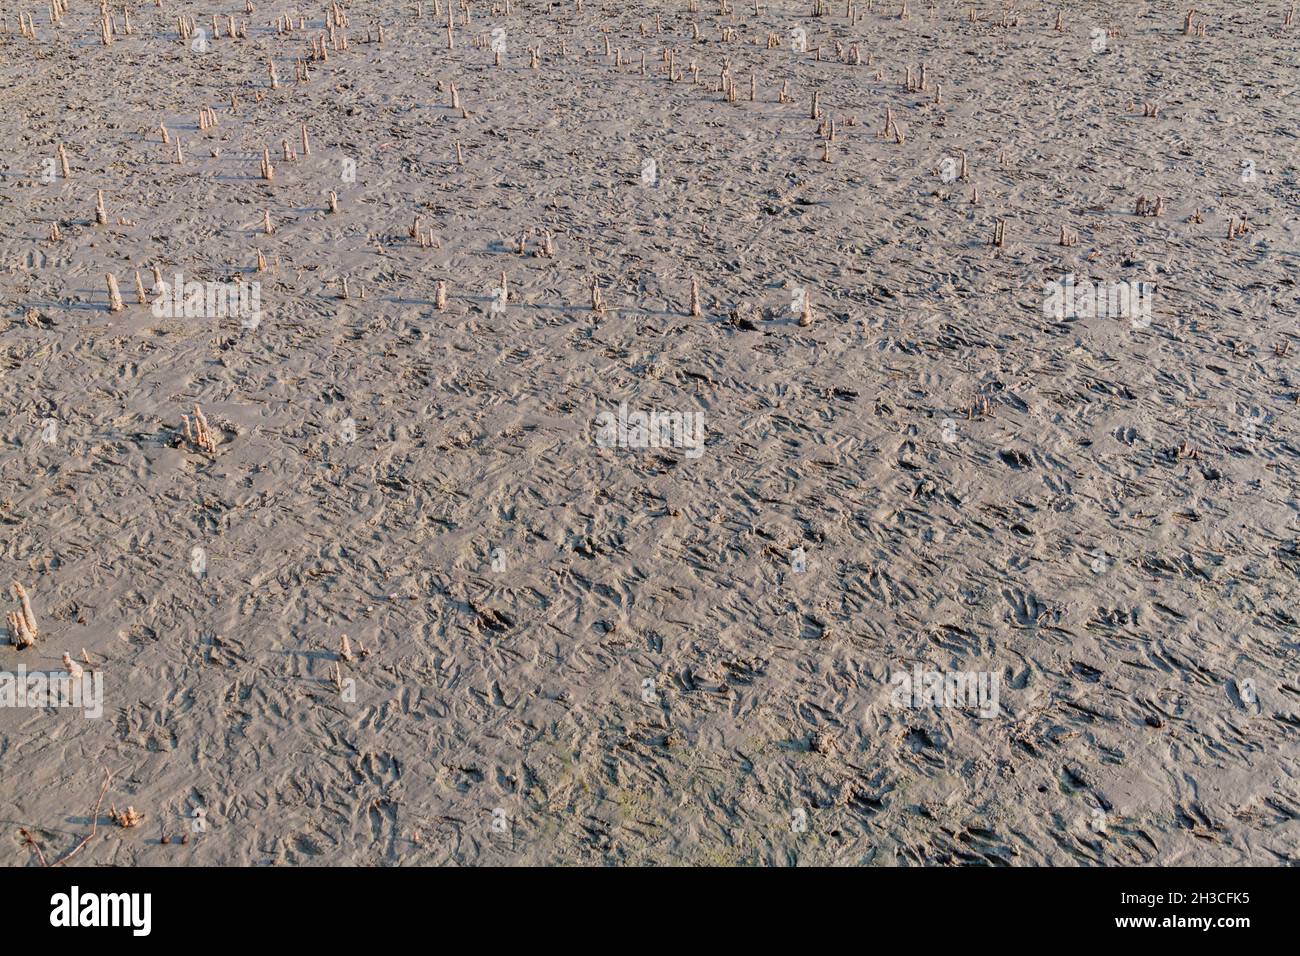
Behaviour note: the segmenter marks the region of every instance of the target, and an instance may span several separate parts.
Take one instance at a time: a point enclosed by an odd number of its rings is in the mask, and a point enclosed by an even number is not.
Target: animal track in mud
[[[1010,617],[1018,627],[1035,627],[1040,617],[1045,612],[1046,608],[1034,595],[1016,588],[1005,588],[1000,592],[1010,608]]]

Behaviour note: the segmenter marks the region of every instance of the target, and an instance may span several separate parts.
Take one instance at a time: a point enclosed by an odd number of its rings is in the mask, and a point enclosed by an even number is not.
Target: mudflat
[[[1300,844],[1297,491],[1300,25],[1287,2],[1122,3],[522,2],[112,2],[73,1],[4,12],[0,36],[0,575],[9,641],[0,645],[0,809],[7,865],[186,864],[1295,865]]]

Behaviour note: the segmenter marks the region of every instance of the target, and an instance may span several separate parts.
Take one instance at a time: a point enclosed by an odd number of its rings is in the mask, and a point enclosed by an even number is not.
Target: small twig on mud
[[[34,839],[31,833],[25,828],[20,828],[20,832],[24,839],[25,845],[31,846],[34,850],[43,867],[48,867],[48,864],[41,849]]]
[[[105,768],[105,780],[92,814],[92,828],[90,834],[83,838],[81,842],[62,858],[46,866],[58,866],[65,863],[79,852],[96,835],[99,812],[113,775]]]

